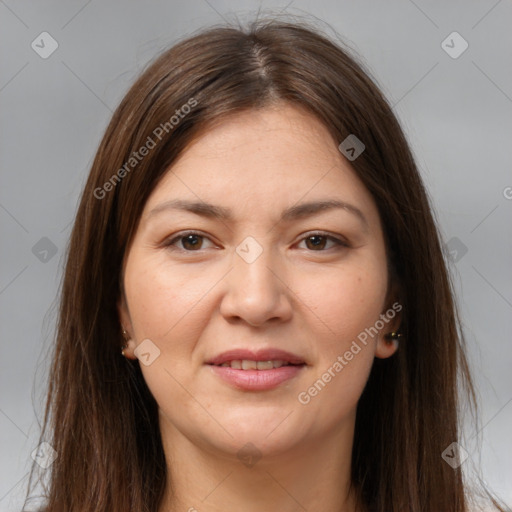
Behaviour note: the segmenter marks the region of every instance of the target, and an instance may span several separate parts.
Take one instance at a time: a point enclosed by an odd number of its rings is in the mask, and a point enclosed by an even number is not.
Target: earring
[[[122,351],[121,352],[122,356],[125,356],[124,350],[128,347],[128,342],[126,329],[125,331],[124,328],[122,332],[125,342],[122,347]]]
[[[404,337],[401,333],[393,331],[393,332],[385,334],[384,337],[386,343],[389,344],[394,343],[398,348],[400,338]]]

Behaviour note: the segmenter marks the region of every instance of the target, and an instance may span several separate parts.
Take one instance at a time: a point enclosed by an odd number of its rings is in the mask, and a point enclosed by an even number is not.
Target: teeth
[[[258,370],[268,370],[273,368],[273,362],[271,361],[258,361],[256,365]]]
[[[254,361],[246,360],[242,360],[241,364],[243,370],[248,370],[257,369],[257,363]]]
[[[232,361],[223,363],[219,366],[226,367],[230,367],[234,369],[251,370],[269,370],[275,368],[279,368],[290,364],[282,360],[259,361],[245,360],[234,360]]]

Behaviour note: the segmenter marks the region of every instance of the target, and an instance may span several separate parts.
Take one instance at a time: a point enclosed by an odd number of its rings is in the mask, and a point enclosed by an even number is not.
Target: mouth
[[[205,363],[216,366],[230,366],[235,369],[250,370],[258,369],[263,370],[267,370],[288,365],[302,365],[307,364],[305,360],[296,354],[279,349],[273,348],[268,348],[255,351],[246,349],[232,349],[215,356]]]
[[[219,355],[205,363],[210,366],[213,373],[231,386],[246,391],[261,391],[273,389],[300,374],[307,364],[300,356],[277,349],[268,349],[257,352],[235,349]]]
[[[283,360],[269,360],[265,361],[247,360],[231,360],[218,365],[213,366],[228,367],[238,370],[270,370],[283,367],[284,366],[302,366],[304,363],[301,364],[288,362]]]

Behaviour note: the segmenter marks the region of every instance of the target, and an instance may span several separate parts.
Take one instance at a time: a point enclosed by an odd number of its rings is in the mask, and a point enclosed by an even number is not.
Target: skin
[[[340,371],[306,406],[296,399],[327,371],[365,328],[371,327],[398,297],[390,296],[382,227],[376,204],[324,126],[315,118],[298,108],[283,103],[271,108],[236,114],[203,133],[177,160],[149,197],[123,265],[124,292],[118,303],[119,317],[130,338],[125,357],[136,358],[134,349],[147,338],[161,351],[148,367],[140,363],[145,380],[159,406],[159,420],[170,479],[160,511],[246,511],[277,510],[288,512],[305,509],[325,512],[354,511],[356,497],[349,491],[350,463],[356,408],[375,357],[388,358],[397,348],[383,340],[383,334],[399,328],[399,313]],[[215,376],[205,360],[233,348],[279,348],[299,355],[308,363],[296,377],[269,391],[239,390]],[[282,211],[299,203],[336,198],[356,206],[365,216],[367,224],[345,209],[328,209],[300,219],[278,221]],[[233,220],[203,217],[187,211],[167,210],[148,215],[157,205],[176,198],[215,204],[232,210]],[[249,264],[235,250],[249,235],[259,243],[263,253]],[[250,441],[261,458],[251,467],[241,462],[236,453]],[[314,231],[324,231],[350,246],[337,245],[328,238],[310,239]],[[201,232],[198,239],[178,238],[187,229]]]

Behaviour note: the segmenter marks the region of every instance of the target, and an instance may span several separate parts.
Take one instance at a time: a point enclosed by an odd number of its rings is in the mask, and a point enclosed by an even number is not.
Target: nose
[[[287,286],[285,273],[282,265],[277,265],[276,258],[269,249],[265,248],[259,257],[250,264],[235,252],[233,259],[233,268],[225,278],[226,288],[220,307],[221,314],[228,319],[240,319],[253,326],[260,326],[269,321],[285,321],[291,318],[292,312],[292,302],[291,298],[292,292]]]

